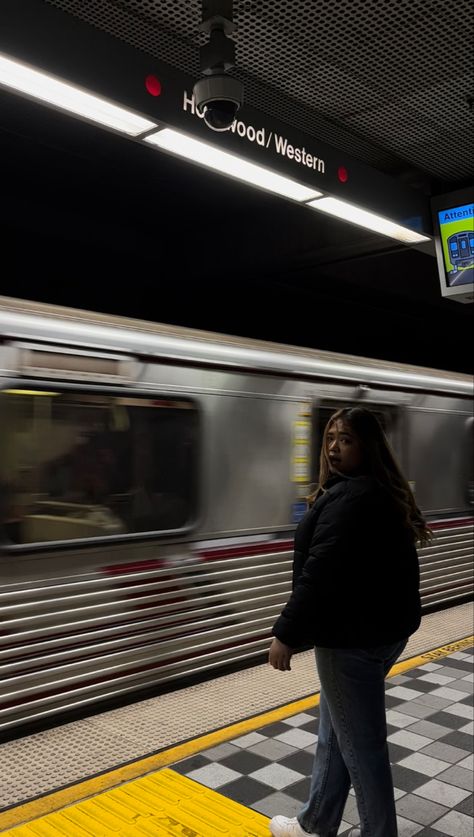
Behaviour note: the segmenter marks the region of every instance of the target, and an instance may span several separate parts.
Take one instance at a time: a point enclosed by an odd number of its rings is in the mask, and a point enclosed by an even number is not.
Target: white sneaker
[[[303,830],[298,821],[297,818],[289,818],[279,815],[274,817],[273,817],[269,824],[271,834],[275,837],[317,837],[317,835],[309,833]]]

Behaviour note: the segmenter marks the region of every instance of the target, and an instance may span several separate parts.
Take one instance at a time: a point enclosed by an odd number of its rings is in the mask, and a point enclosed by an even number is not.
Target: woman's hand
[[[293,652],[291,648],[283,643],[274,636],[269,653],[269,662],[272,667],[280,671],[291,671],[290,661]]]

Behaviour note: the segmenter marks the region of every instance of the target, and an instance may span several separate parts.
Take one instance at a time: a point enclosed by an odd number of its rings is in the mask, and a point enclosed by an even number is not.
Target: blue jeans
[[[354,788],[361,825],[361,837],[398,837],[393,787],[387,741],[384,681],[386,675],[407,644],[406,639],[393,644],[366,649],[346,649],[316,648],[316,661],[321,684],[319,733],[313,768],[310,797],[297,819],[304,831],[326,837],[336,837],[351,784]]]

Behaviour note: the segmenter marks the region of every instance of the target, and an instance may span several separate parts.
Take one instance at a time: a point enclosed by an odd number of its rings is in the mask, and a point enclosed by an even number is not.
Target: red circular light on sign
[[[155,76],[150,74],[146,77],[145,81],[145,85],[147,90],[149,94],[156,97],[161,94],[162,86],[160,80]]]
[[[340,166],[338,169],[337,174],[338,178],[341,183],[346,183],[349,177],[348,171],[347,170],[344,166]]]

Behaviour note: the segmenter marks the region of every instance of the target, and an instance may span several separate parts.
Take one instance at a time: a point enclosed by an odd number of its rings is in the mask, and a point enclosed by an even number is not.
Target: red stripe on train
[[[434,530],[447,529],[455,528],[470,525],[474,525],[474,518],[460,518],[456,519],[440,521],[428,522],[429,527]]]
[[[221,547],[211,548],[203,550],[197,550],[196,555],[204,561],[215,560],[223,558],[240,557],[245,557],[255,555],[269,554],[277,552],[285,552],[293,549],[293,540],[269,542],[243,546]]]
[[[223,547],[217,547],[200,550],[196,548],[194,555],[201,560],[205,561],[236,557],[245,557],[254,555],[269,554],[276,552],[285,552],[293,549],[293,540],[287,540],[285,541],[268,541],[261,543],[246,545]],[[166,559],[149,559],[149,560],[123,564],[111,565],[101,568],[101,572],[110,575],[118,575],[142,570],[157,569],[167,567]]]
[[[153,559],[138,561],[138,562],[106,566],[100,569],[101,571],[109,575],[119,574],[151,569],[160,569],[166,566],[165,560],[161,558],[162,559]]]

